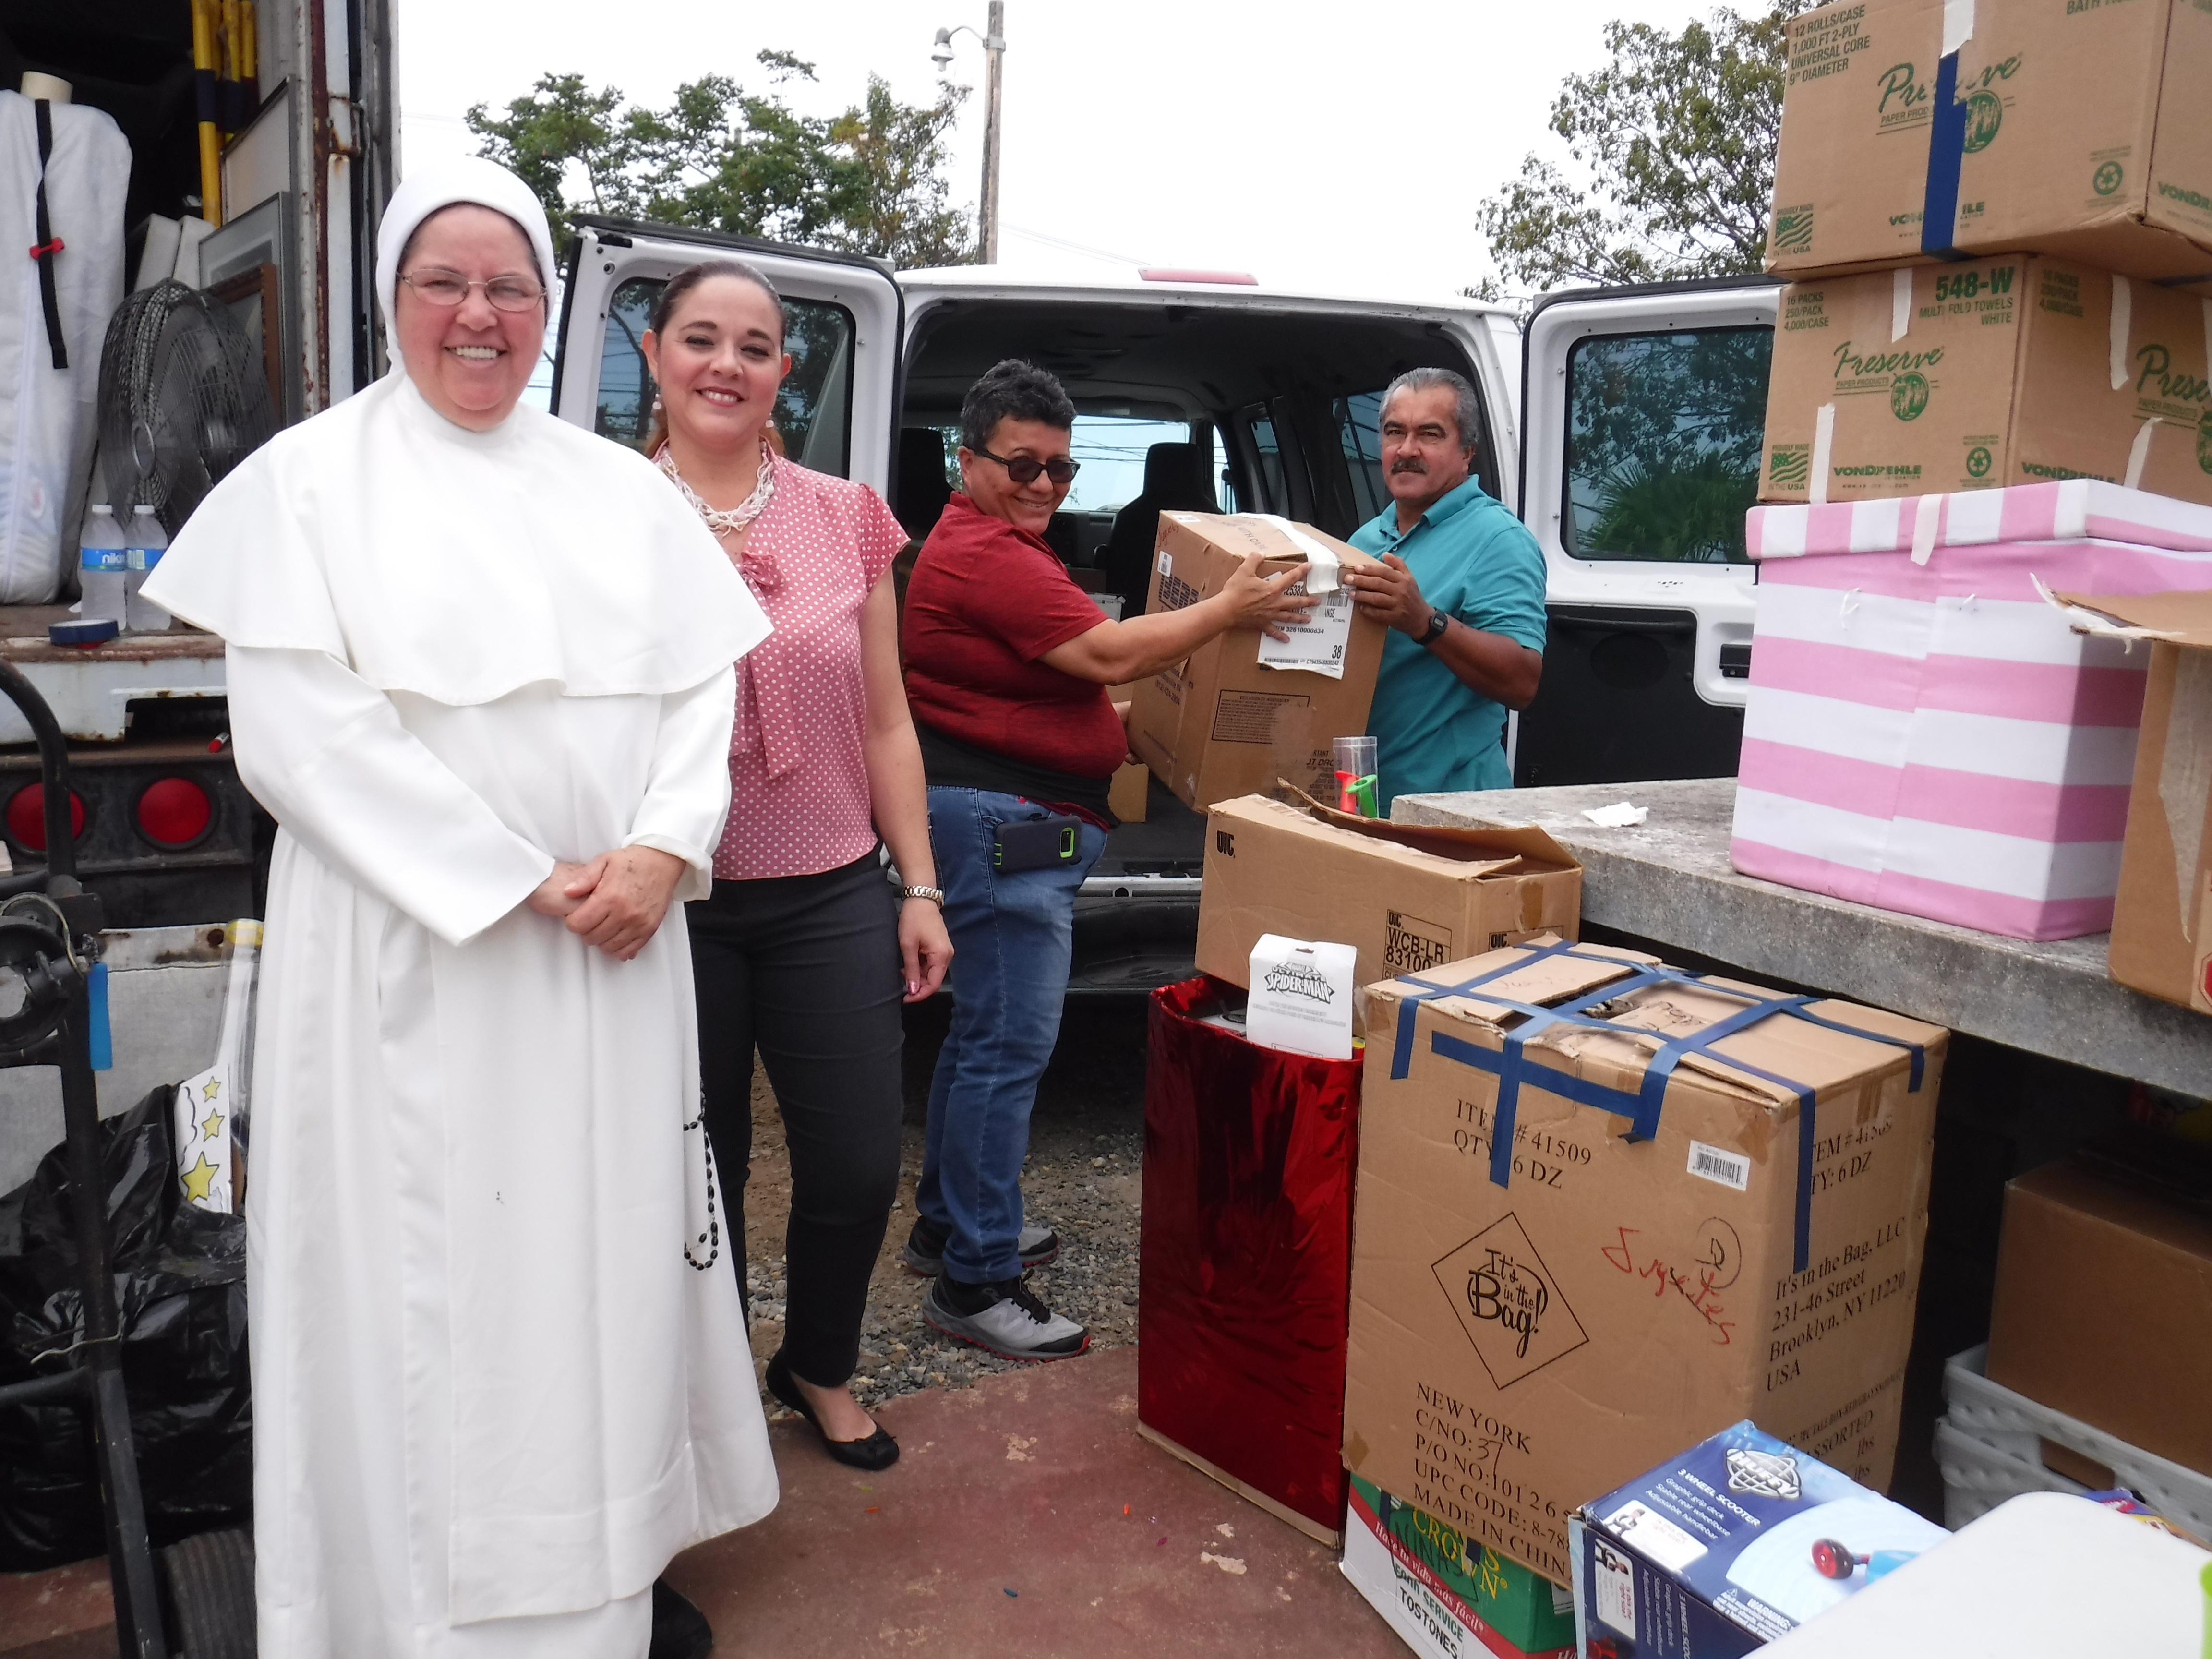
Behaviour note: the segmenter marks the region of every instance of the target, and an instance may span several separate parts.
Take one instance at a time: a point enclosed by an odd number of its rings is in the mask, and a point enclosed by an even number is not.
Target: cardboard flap
[[[1904,1042],[1926,1047],[1942,1038],[1941,1029],[1847,1002],[1823,1001],[1808,1011],[1856,1030],[1842,1030],[1776,1013],[1680,1056],[1679,1066],[1733,1093],[1775,1106],[1787,1106],[1797,1097],[1773,1077],[1785,1078],[1815,1091],[1909,1062]],[[1548,1051],[1579,1075],[1593,1066],[1611,1070],[1611,1086],[1632,1086],[1662,1041],[1697,1033],[1742,1010],[1747,998],[1761,1000],[1777,994],[1753,983],[1713,976],[1696,982],[1649,985],[1588,1009],[1589,1017],[1605,1024],[1555,1024],[1528,1041],[1529,1049]],[[1520,959],[1527,965],[1482,982],[1479,995],[1434,997],[1430,1005],[1439,1012],[1507,1033],[1527,1018],[1481,999],[1485,995],[1547,1006],[1598,988],[1660,960],[1644,953],[1584,942],[1564,954],[1542,955],[1558,939],[1548,935],[1419,975],[1426,986],[1467,983]],[[1383,995],[1413,988],[1401,979],[1370,988]],[[1732,1059],[1773,1075],[1743,1071]]]
[[[2130,596],[2098,596],[2057,592],[2052,598],[2075,615],[2076,630],[2164,641],[2195,648],[2212,648],[2212,591],[2172,591]],[[2111,626],[2098,627],[2100,619]]]
[[[1526,1003],[1549,1004],[1622,977],[1638,967],[1656,964],[1658,958],[1624,948],[1578,944],[1571,954],[1543,955],[1542,951],[1560,942],[1558,934],[1545,933],[1526,941],[1372,986],[1370,989],[1382,995],[1427,994],[1433,986],[1465,983],[1507,968],[1513,969],[1485,980],[1480,988],[1485,994]],[[1448,996],[1434,998],[1432,1006],[1494,1027],[1510,1027],[1522,1017],[1475,999]]]
[[[1489,859],[1498,860],[1497,870],[1480,873],[1521,874],[1523,862],[1562,869],[1581,869],[1578,860],[1542,830],[1534,826],[1484,828],[1407,824],[1352,815],[1321,804],[1286,779],[1277,779],[1277,791],[1284,801],[1304,811],[1317,821],[1360,835],[1467,863]]]

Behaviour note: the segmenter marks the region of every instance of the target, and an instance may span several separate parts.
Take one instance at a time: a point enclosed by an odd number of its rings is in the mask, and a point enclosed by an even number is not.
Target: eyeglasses
[[[529,310],[545,298],[545,290],[535,282],[520,276],[504,276],[482,280],[466,279],[458,271],[440,268],[427,268],[415,272],[402,274],[398,280],[409,285],[424,302],[443,308],[457,307],[464,302],[471,289],[482,288],[489,302],[501,312],[516,313]]]
[[[1054,485],[1064,486],[1072,483],[1079,471],[1080,464],[1065,456],[1058,456],[1042,461],[1031,456],[1005,458],[980,448],[972,452],[981,458],[998,463],[1006,469],[1010,480],[1016,484],[1027,484],[1034,482],[1042,475],[1048,478]]]

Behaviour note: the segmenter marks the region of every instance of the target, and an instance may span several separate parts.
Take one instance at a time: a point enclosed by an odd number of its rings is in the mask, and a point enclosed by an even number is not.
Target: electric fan
[[[137,504],[152,505],[168,532],[174,534],[214,484],[271,434],[274,422],[258,348],[222,302],[173,280],[129,295],[110,320],[101,356],[98,397],[100,440],[106,482],[118,518]]]

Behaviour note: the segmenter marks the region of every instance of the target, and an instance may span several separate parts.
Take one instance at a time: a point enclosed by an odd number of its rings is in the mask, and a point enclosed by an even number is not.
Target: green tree
[[[581,75],[548,75],[497,115],[478,104],[466,116],[482,154],[516,171],[544,203],[565,258],[577,211],[636,217],[883,257],[906,266],[969,263],[975,257],[969,215],[949,205],[945,142],[968,88],[948,85],[932,105],[902,105],[880,79],[871,76],[865,102],[830,118],[795,111],[775,88],[793,80],[814,81],[814,67],[784,52],[761,52],[771,89],[751,92],[728,76],[712,74],[681,86],[665,109],[625,105],[618,88],[593,89]]]
[[[1537,154],[1527,156],[1519,177],[1480,204],[1476,219],[1505,284],[1538,291],[1570,283],[1617,283],[1757,272],[1763,258],[1782,100],[1788,20],[1813,0],[1778,0],[1772,9],[1749,18],[1724,9],[1674,34],[1644,24],[1610,23],[1604,35],[1612,62],[1592,73],[1567,77],[1548,124],[1591,181],[1586,190]],[[1470,293],[1498,298],[1501,285],[1494,279]]]

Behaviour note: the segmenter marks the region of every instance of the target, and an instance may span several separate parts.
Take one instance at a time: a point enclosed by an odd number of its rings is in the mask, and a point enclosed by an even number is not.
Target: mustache
[[[1417,457],[1407,457],[1394,464],[1389,470],[1393,474],[1408,472],[1425,475],[1429,470],[1425,461]]]

